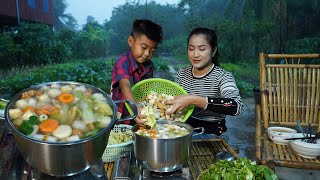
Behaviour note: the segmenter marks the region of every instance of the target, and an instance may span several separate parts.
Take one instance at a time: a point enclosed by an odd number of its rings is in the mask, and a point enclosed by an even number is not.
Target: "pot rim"
[[[187,129],[189,132],[190,133],[183,136],[181,136],[174,138],[170,138],[166,139],[160,138],[152,138],[140,135],[135,133],[138,129],[137,126],[139,126],[139,124],[134,125],[132,129],[133,134],[138,136],[139,137],[143,138],[148,139],[159,141],[166,141],[180,139],[181,137],[181,139],[186,137],[187,136],[192,136],[192,134],[194,130],[194,128],[190,125],[189,124],[178,121],[167,120],[163,119],[160,119],[155,122],[158,124],[171,124],[173,123],[178,125],[182,124],[182,125],[187,127]]]
[[[117,110],[116,105],[112,99],[111,99],[110,95],[106,93],[101,89],[92,85],[84,83],[77,82],[71,81],[55,81],[53,82],[49,82],[31,86],[30,87],[23,90],[18,93],[12,98],[11,98],[6,107],[5,112],[5,118],[4,118],[9,127],[14,133],[27,140],[37,143],[49,145],[60,146],[69,146],[77,144],[82,144],[97,138],[105,133],[111,128],[112,128],[117,120],[116,118],[116,114]],[[83,139],[77,140],[79,141],[63,142],[50,142],[37,140],[33,138],[23,134],[15,128],[15,127],[10,119],[8,111],[13,105],[13,103],[17,101],[20,97],[22,93],[33,89],[38,89],[43,86],[48,85],[52,85],[50,84],[54,84],[77,85],[82,85],[91,89],[95,92],[98,92],[102,94],[107,98],[109,99],[108,103],[112,103],[113,109],[112,107],[114,114],[113,112],[112,120],[109,125],[100,131],[100,132],[93,136]]]

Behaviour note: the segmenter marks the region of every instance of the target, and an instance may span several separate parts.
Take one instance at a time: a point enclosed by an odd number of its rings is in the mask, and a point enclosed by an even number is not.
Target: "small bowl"
[[[289,142],[290,145],[293,150],[300,156],[305,158],[312,159],[316,158],[320,156],[320,139],[317,139],[316,142],[316,144],[313,143],[309,143],[304,140],[293,140]],[[292,137],[296,138],[297,137],[303,137],[301,133],[298,133],[292,136]]]
[[[287,145],[289,144],[289,140],[285,140],[285,139],[290,138],[294,135],[292,134],[296,134],[298,132],[294,129],[285,127],[269,127],[268,130],[268,135],[271,140],[275,143],[278,144]]]

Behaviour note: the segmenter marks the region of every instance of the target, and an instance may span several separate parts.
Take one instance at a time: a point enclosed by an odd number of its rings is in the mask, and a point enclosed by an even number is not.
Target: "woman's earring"
[[[214,57],[216,53],[217,49],[217,47],[215,47],[215,49],[213,53],[212,52],[212,57]]]

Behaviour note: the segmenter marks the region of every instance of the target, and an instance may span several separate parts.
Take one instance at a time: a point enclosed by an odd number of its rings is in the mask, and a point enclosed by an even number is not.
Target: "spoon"
[[[296,122],[298,126],[298,127],[303,135],[305,138],[306,136],[302,128],[299,120],[296,120]]]
[[[220,160],[226,160],[231,162],[235,160],[235,159],[231,153],[226,151],[221,151],[217,153],[214,155],[214,162],[218,162]]]

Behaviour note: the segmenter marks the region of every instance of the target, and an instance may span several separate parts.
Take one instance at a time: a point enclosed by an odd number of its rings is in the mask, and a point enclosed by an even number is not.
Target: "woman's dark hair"
[[[219,66],[219,62],[218,59],[219,53],[217,43],[217,36],[214,30],[207,28],[202,27],[198,27],[198,28],[193,29],[190,33],[187,40],[187,45],[189,45],[189,41],[191,37],[191,36],[196,35],[201,35],[205,36],[205,38],[211,47],[213,51],[216,47],[216,52],[214,56],[211,59],[212,63],[213,63],[218,66]]]
[[[133,23],[131,32],[131,36],[138,36],[142,34],[147,36],[149,39],[154,41],[158,43],[161,43],[163,37],[162,28],[162,27],[155,23],[147,19],[135,19]]]

